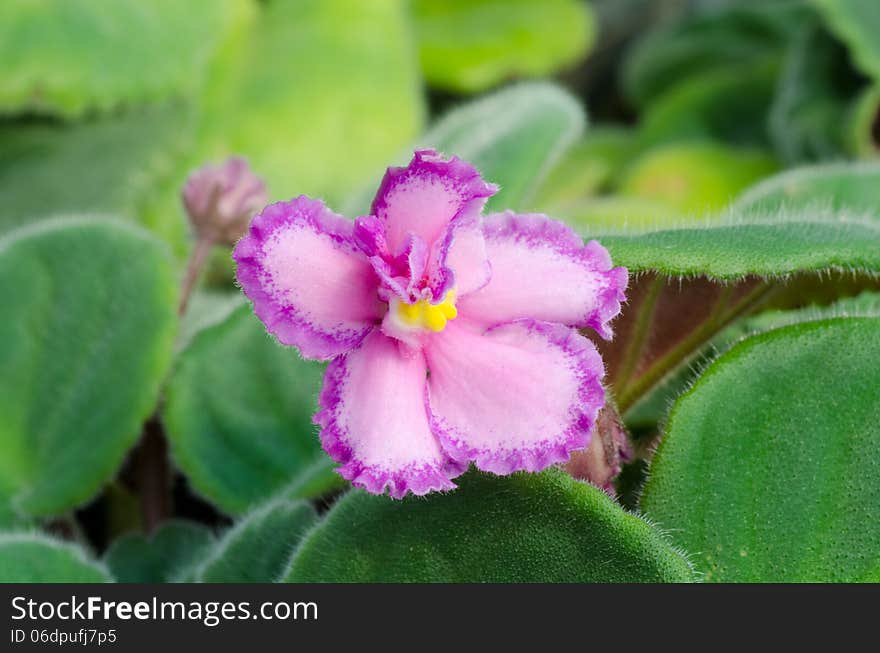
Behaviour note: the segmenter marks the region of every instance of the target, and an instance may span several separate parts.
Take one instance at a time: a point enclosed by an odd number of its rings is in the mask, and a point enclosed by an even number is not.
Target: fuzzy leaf
[[[880,293],[866,291],[854,297],[846,297],[828,305],[813,305],[802,308],[782,310],[778,309],[767,310],[738,321],[723,329],[710,339],[704,339],[707,344],[683,363],[670,372],[626,412],[626,425],[636,429],[652,429],[664,421],[675,399],[679,397],[711,362],[744,338],[788,325],[837,317],[880,317]],[[797,297],[801,303],[804,297],[803,289],[798,288]],[[685,287],[692,282],[687,280]]]
[[[281,347],[267,333],[249,306],[240,306],[225,320],[198,333],[180,356],[167,390],[167,399],[163,414],[174,457],[196,490],[228,513],[237,514],[270,497],[308,471],[311,465],[323,455],[311,417],[315,411],[323,370],[320,364],[302,360],[294,349]],[[337,476],[332,468],[326,468],[313,489],[317,495],[336,486]]]
[[[880,220],[880,163],[833,163],[802,167],[785,171],[762,182],[745,191],[736,201],[735,211],[746,214],[757,214],[783,210],[791,213],[804,212],[818,209],[862,215]]]
[[[333,507],[324,520],[306,537],[293,560],[288,577],[289,582],[555,582],[687,582],[693,579],[687,562],[649,523],[624,511],[602,491],[574,479],[557,469],[538,474],[520,474],[504,477],[472,473],[460,479],[459,488],[454,492],[394,501],[357,490],[350,492]]]
[[[605,235],[589,234],[599,238],[609,251],[616,264],[626,266],[631,272],[654,271],[670,276],[703,275],[716,280],[739,279],[750,275],[769,278],[779,277],[798,272],[823,272],[831,270],[855,271],[875,275],[880,273],[880,220],[852,214],[824,209],[812,209],[792,213],[784,211],[759,214],[743,214],[736,212],[715,218],[707,218],[703,224],[684,223],[680,228],[664,228],[644,233]]]
[[[83,550],[75,545],[59,541],[38,533],[24,532],[0,533],[0,583],[100,583],[113,582],[105,566],[90,559]]]
[[[129,112],[121,115],[90,119],[73,125],[45,122],[18,123],[13,121],[0,124],[0,233],[21,225],[61,213],[80,212],[105,212],[131,220],[139,218],[138,205],[163,175],[167,174],[182,151],[189,109],[177,103]],[[183,219],[179,210],[164,218],[182,224]]]
[[[535,77],[547,75],[576,61],[583,56],[594,39],[595,29],[593,16],[586,4],[569,0],[414,0],[413,9],[422,68],[429,84],[459,92],[478,92],[513,77]]]
[[[275,582],[286,568],[297,545],[305,533],[318,519],[311,505],[303,501],[291,501],[285,498],[270,501],[247,514],[230,530],[223,536],[206,562],[200,569],[197,575],[198,582],[220,583]]]
[[[199,524],[180,520],[166,522],[154,533],[147,537],[139,533],[133,533],[124,535],[113,542],[104,557],[105,562],[118,582],[129,583],[156,583],[171,582],[185,578],[191,569],[202,560],[214,542],[214,536],[210,529]]]
[[[5,0],[0,6],[0,61],[4,62],[0,76],[0,113],[35,112],[75,117],[90,111],[105,111],[118,106],[187,95],[203,75],[207,64],[225,35],[240,17],[250,0],[196,0],[184,3],[173,0],[63,0]]]
[[[159,387],[170,364],[175,327],[176,281],[166,249],[138,230],[123,224],[89,219],[63,218],[15,231],[0,240],[0,296],[4,297],[5,317],[0,323],[0,476],[0,512],[11,509],[22,515],[44,516],[56,514],[87,502],[114,473],[158,400]]]
[[[880,571],[880,400],[880,318],[840,318],[785,327],[743,341],[713,363],[692,388],[674,406],[664,439],[653,461],[641,504],[643,512],[670,532],[677,543],[694,553],[696,566],[711,581],[867,581]]]

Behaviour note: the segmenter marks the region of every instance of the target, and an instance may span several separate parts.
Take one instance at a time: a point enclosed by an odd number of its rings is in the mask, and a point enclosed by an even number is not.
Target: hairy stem
[[[178,308],[178,315],[182,316],[186,311],[188,303],[207,258],[214,246],[216,241],[212,237],[200,236],[197,240],[189,259],[185,276],[182,283],[180,295],[180,300]]]

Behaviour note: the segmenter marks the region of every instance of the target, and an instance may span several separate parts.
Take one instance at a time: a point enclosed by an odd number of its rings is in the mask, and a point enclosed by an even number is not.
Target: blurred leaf
[[[584,55],[595,37],[594,19],[588,5],[574,0],[413,0],[413,10],[422,67],[428,83],[434,86],[466,93],[478,92],[514,77],[537,77],[547,75],[575,62]]]
[[[487,210],[520,209],[528,207],[541,181],[582,133],[585,123],[584,113],[577,100],[559,86],[542,82],[523,82],[462,105],[441,117],[429,131],[418,139],[418,147],[433,148],[448,155],[455,155],[475,165],[485,179],[500,185],[501,190],[488,201]],[[362,215],[368,212],[380,178],[376,177],[370,185],[351,198],[347,211],[348,215]],[[409,150],[397,160],[402,165],[410,160],[412,154]]]
[[[634,231],[656,229],[660,225],[677,225],[684,219],[680,210],[668,202],[661,200],[619,195],[608,195],[589,199],[553,211],[552,215],[563,219],[587,238],[600,233],[612,233],[619,230]]]
[[[686,140],[720,140],[736,145],[763,146],[769,144],[766,116],[770,109],[778,75],[778,64],[771,62],[757,62],[753,67],[707,73],[687,79],[656,98],[644,113],[640,131],[641,140],[647,145]]]
[[[249,0],[195,0],[188,2],[173,0],[63,0],[5,0],[0,6],[0,61],[4,62],[0,76],[0,113],[34,112],[76,117],[90,111],[106,111],[123,104],[132,104],[188,95],[197,87],[211,57],[226,34],[250,5]]]
[[[653,461],[641,504],[646,514],[669,531],[678,544],[695,553],[697,567],[709,581],[867,581],[880,571],[880,412],[877,390],[880,380],[880,319],[846,318],[790,326],[745,340],[716,361],[675,405],[664,439]]]
[[[725,206],[743,189],[778,169],[774,159],[763,151],[748,149],[740,149],[709,142],[672,144],[648,150],[632,164],[618,188],[621,193],[664,202],[677,208],[681,213],[698,216]]]
[[[585,123],[583,111],[577,100],[559,87],[550,84],[536,82],[518,84],[460,107],[441,118],[419,141],[426,147],[433,147],[447,154],[454,154],[474,164],[485,179],[501,186],[501,190],[488,201],[487,211],[521,207],[527,204],[544,177],[582,133]]]
[[[664,24],[645,35],[631,50],[624,64],[623,83],[628,96],[642,108],[686,78],[749,67],[756,63],[766,64],[780,57],[788,41],[806,16],[810,15],[809,8],[799,0],[780,1],[730,5]]]
[[[192,294],[185,313],[181,318],[176,345],[177,351],[182,351],[188,346],[197,334],[205,329],[219,324],[227,319],[238,308],[246,303],[246,299],[242,293],[235,290],[197,290]],[[228,256],[228,251],[223,252]]]
[[[311,505],[303,501],[291,501],[285,498],[270,501],[247,514],[230,530],[220,540],[209,558],[197,574],[197,581],[212,583],[257,583],[276,582],[285,570],[296,547],[302,537],[318,519]]]
[[[163,523],[159,529],[148,537],[138,533],[124,535],[113,542],[105,555],[104,560],[117,582],[128,583],[158,583],[171,582],[182,579],[196,565],[202,561],[214,542],[214,537],[210,529],[197,523],[180,520],[174,520]]]
[[[189,121],[189,109],[183,105],[173,104],[67,125],[50,122],[0,122],[0,232],[40,219],[63,213],[82,212],[105,212],[131,219],[139,217],[138,204],[153,190],[158,178],[170,172],[186,141],[185,128]],[[179,224],[179,230],[186,232],[182,214],[178,208],[172,215],[163,217]]]
[[[240,306],[225,320],[198,333],[180,357],[169,383],[163,414],[174,457],[196,491],[230,514],[240,514],[293,482],[323,455],[311,418],[316,408],[323,370],[320,364],[302,360],[295,349],[280,346],[269,336],[249,306]],[[336,486],[336,473],[329,467],[321,477],[324,481],[316,485],[316,493]]]
[[[880,85],[874,85],[865,88],[854,100],[850,109],[850,113],[846,118],[844,139],[847,150],[856,156],[862,158],[874,158],[880,154]]]
[[[419,132],[423,110],[417,63],[413,55],[403,0],[274,0],[263,5],[262,12],[249,34],[223,54],[228,65],[217,67],[207,89],[199,132],[202,159],[217,159],[234,153],[248,157],[256,172],[266,177],[272,199],[285,199],[303,193],[335,202],[379,169]]]
[[[0,293],[5,303],[5,319],[0,322],[0,433],[0,512],[11,509],[23,515],[46,516],[83,504],[114,474],[157,402],[160,386],[170,363],[175,328],[176,281],[166,249],[137,229],[115,222],[65,218],[18,230],[0,240]]]
[[[77,546],[59,541],[38,533],[22,532],[0,533],[0,583],[98,583],[113,582],[104,566],[92,560]]]
[[[630,130],[620,127],[599,127],[590,129],[582,140],[571,147],[562,158],[551,170],[541,185],[534,202],[535,206],[548,209],[571,205],[599,192],[610,188],[622,169],[637,152],[639,145],[634,135]]]
[[[693,579],[686,558],[669,546],[662,535],[639,517],[625,512],[605,493],[556,469],[539,474],[520,474],[504,477],[473,473],[461,478],[456,491],[395,501],[354,489],[334,506],[323,521],[305,538],[292,562],[287,581],[294,582],[555,582],[687,582]]]
[[[791,169],[774,176],[748,189],[739,197],[734,206],[736,213],[755,214],[784,211],[794,214],[800,211],[822,210],[828,212],[847,213],[853,216],[865,216],[880,220],[880,163],[833,163]]]
[[[814,24],[807,24],[791,43],[777,87],[768,122],[770,134],[776,151],[788,162],[840,158],[844,149],[844,129],[849,102],[859,84],[847,66],[845,49]]]
[[[876,81],[880,81],[880,41],[876,38],[880,30],[880,13],[875,0],[812,0],[813,4],[818,8],[826,21],[828,28],[846,44],[849,49],[852,60],[862,71]]]

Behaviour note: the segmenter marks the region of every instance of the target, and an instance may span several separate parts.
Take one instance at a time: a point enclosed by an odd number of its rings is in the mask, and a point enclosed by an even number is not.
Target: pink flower
[[[388,490],[393,498],[454,488],[452,480],[472,462],[479,468],[502,475],[519,470],[537,471],[568,459],[570,452],[587,446],[598,411],[604,403],[603,364],[592,342],[578,333],[576,327],[591,327],[606,339],[611,336],[609,321],[618,314],[628,278],[625,268],[612,268],[608,252],[595,241],[586,244],[568,227],[542,215],[506,212],[482,217],[483,205],[498,187],[483,181],[474,167],[454,157],[447,159],[430,150],[418,151],[407,168],[389,168],[373,202],[371,214],[351,222],[331,212],[322,202],[304,197],[268,206],[252,220],[249,232],[234,249],[239,283],[269,331],[285,344],[296,346],[304,357],[332,361],[326,372],[315,421],[320,426],[323,448],[340,464],[339,474],[376,495]]]

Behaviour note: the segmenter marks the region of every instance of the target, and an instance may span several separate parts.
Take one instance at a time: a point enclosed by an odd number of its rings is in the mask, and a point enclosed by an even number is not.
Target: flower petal
[[[489,282],[492,272],[480,221],[477,216],[452,225],[434,253],[429,267],[431,284],[435,301],[440,301],[454,285],[457,296],[463,296],[479,290]]]
[[[381,305],[377,296],[378,282],[370,264],[354,244],[352,223],[330,211],[322,202],[301,196],[293,200],[269,205],[252,221],[248,234],[238,242],[232,256],[237,262],[237,278],[244,292],[253,303],[256,314],[282,344],[296,346],[306,358],[329,359],[355,347],[381,319]]]
[[[386,241],[391,255],[399,254],[408,235],[413,233],[421,237],[429,249],[445,235],[451,222],[459,216],[479,214],[487,198],[498,191],[495,185],[484,182],[475,168],[455,157],[446,159],[433,150],[419,150],[407,167],[393,167],[388,169],[373,202],[371,213],[384,223]]]
[[[604,338],[610,338],[612,334],[609,322],[619,313],[628,279],[626,268],[613,268],[607,251],[595,240],[585,245],[577,234],[564,224],[539,214],[515,214],[510,211],[485,217],[483,228],[492,275],[488,284],[477,292],[460,299],[458,305],[460,313],[487,326],[516,319],[529,318],[581,327],[591,327]]]
[[[524,320],[501,325],[486,332],[459,318],[434,338],[425,351],[430,371],[428,383],[428,403],[433,428],[443,447],[453,459],[463,462],[471,460],[481,469],[500,474],[521,470],[538,471],[568,458],[571,451],[586,447],[598,412],[604,403],[604,392],[600,380],[604,373],[602,361],[593,344],[574,330],[557,324]]]
[[[416,350],[405,348],[379,331],[373,331],[358,348],[332,362],[327,370],[319,402],[321,408],[314,421],[321,426],[321,441],[328,454],[343,466],[337,470],[344,478],[374,494],[381,494],[387,487],[392,498],[400,498],[408,492],[419,495],[455,487],[451,480],[466,468],[450,460],[442,450],[430,427],[425,406],[426,365],[423,355]]]

